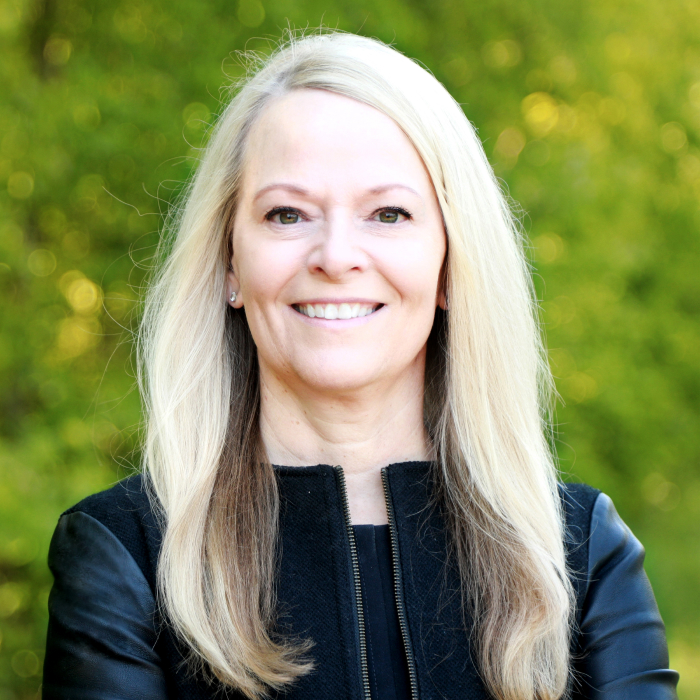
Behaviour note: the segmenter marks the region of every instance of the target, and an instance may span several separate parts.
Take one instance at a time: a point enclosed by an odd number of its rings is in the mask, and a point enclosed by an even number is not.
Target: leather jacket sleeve
[[[161,661],[154,649],[157,636],[154,620],[156,604],[151,586],[129,552],[111,531],[94,518],[80,511],[61,516],[51,544],[48,563],[56,579],[49,598],[49,622],[43,684],[43,700],[167,700],[168,694]],[[644,549],[617,514],[611,500],[601,493],[594,506],[589,544],[588,585],[580,627],[580,651],[575,662],[576,682],[572,700],[676,700],[677,673],[668,669],[668,655],[663,623],[643,567]]]
[[[617,513],[610,498],[602,492],[597,498],[593,509],[589,540],[588,583],[580,627],[580,653],[575,663],[577,691],[572,700],[676,700],[677,672],[668,669],[669,660],[664,626],[648,579],[643,568],[645,550]]]
[[[147,580],[129,552],[111,531],[91,516],[80,511],[61,516],[53,537],[49,553],[49,566],[54,576],[54,584],[49,597],[49,621],[43,683],[43,700],[167,700],[165,679],[158,655],[153,651],[157,637],[154,624],[155,600]]]

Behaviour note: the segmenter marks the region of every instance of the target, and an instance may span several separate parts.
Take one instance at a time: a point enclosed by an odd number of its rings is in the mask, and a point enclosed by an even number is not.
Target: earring
[[[236,292],[235,291],[231,293],[230,297],[230,301],[232,304],[235,303],[237,296]]]

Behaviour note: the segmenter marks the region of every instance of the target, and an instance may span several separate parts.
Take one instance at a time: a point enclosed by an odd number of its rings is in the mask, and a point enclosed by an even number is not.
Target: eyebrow
[[[304,188],[290,183],[272,183],[257,191],[252,201],[256,201],[269,191],[279,189],[285,190],[303,197],[310,197],[310,192]],[[369,189],[367,193],[372,195],[381,194],[387,191],[395,189],[403,189],[422,199],[421,195],[414,189],[407,185],[399,183],[389,183],[391,184],[380,185]]]

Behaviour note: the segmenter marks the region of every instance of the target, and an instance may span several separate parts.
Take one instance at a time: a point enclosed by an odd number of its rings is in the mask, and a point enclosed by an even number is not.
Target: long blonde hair
[[[268,59],[261,59],[220,115],[193,181],[167,227],[173,237],[163,241],[163,258],[147,294],[139,339],[140,383],[147,412],[144,467],[165,530],[158,570],[158,587],[168,620],[188,646],[195,666],[253,699],[287,685],[311,669],[307,644],[276,638],[274,588],[278,506],[277,481],[261,444],[256,350],[243,313],[225,304],[226,273],[231,253],[231,227],[248,132],[269,101],[294,89],[324,89],[363,102],[390,116],[409,137],[428,170],[442,210],[448,241],[446,276],[450,311],[442,317],[441,341],[430,343],[424,411],[437,456],[437,476],[448,517],[453,554],[460,566],[464,595],[476,623],[481,673],[491,693],[500,700],[554,700],[564,693],[568,675],[572,590],[567,576],[562,519],[556,473],[546,436],[551,379],[541,343],[529,270],[518,226],[492,172],[474,128],[442,85],[421,66],[379,41],[343,33],[290,36]]]

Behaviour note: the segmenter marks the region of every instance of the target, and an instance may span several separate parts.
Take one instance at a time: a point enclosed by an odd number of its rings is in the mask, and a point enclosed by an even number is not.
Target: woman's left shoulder
[[[677,673],[670,669],[664,625],[650,584],[643,567],[645,552],[643,546],[617,512],[611,498],[599,490],[584,484],[559,484],[566,524],[566,542],[568,566],[577,597],[576,630],[574,649],[576,685],[572,698],[608,697],[612,699],[634,697],[640,700],[676,700]]]
[[[644,549],[639,541],[619,515],[610,497],[598,489],[583,483],[559,483],[559,490],[565,521],[565,535],[568,557],[576,561],[576,565],[569,564],[573,571],[580,573],[586,572],[585,579],[591,580],[606,563],[617,557],[644,560]]]

